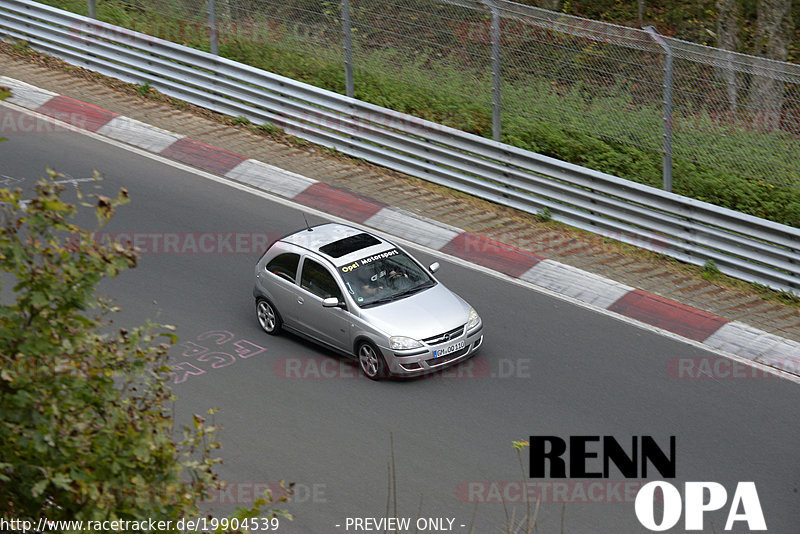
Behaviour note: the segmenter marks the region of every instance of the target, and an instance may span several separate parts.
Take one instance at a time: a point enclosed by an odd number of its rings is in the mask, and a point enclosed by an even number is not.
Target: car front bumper
[[[484,340],[482,324],[475,329],[464,334],[458,338],[435,344],[425,344],[424,348],[413,349],[402,351],[381,347],[382,352],[391,373],[400,376],[414,376],[434,372],[457,364],[473,356],[480,348]]]

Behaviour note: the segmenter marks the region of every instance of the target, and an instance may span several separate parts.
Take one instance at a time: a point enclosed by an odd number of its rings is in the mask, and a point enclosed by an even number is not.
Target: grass
[[[625,87],[631,80],[620,79],[606,87],[590,86],[576,78],[563,85],[525,72],[524,65],[510,64],[503,75],[511,81],[503,84],[503,142],[654,187],[661,187],[661,108],[636,102],[635,95]],[[798,147],[797,139],[785,134],[757,132],[735,123],[722,127],[709,115],[700,111],[691,114],[691,123],[676,121],[673,176],[676,193],[800,228],[800,178],[791,166]],[[370,47],[355,45],[355,97],[368,102],[485,137],[491,137],[490,75],[443,57],[436,47],[408,52],[390,46]],[[276,27],[272,21],[248,20],[249,30],[220,35],[220,55],[329,90],[344,93],[345,82],[339,45],[325,46],[322,38],[314,40]],[[152,10],[136,9],[115,0],[100,2],[97,16],[103,20],[208,51],[208,36],[202,20],[188,21],[175,19]],[[582,65],[600,69],[605,63],[607,52],[600,47],[589,47],[576,60]],[[81,13],[87,10],[83,0],[47,0],[51,5]],[[758,160],[760,167],[772,170],[762,176],[745,163]]]
[[[708,259],[705,263],[703,267],[703,277],[707,279],[713,278],[715,276],[720,274],[720,269],[712,259]]]
[[[259,131],[263,132],[273,137],[279,136],[283,134],[283,129],[270,123],[264,123],[256,127]]]
[[[26,41],[15,41],[13,44],[13,49],[17,52],[21,54],[30,54],[32,51],[28,42]]]
[[[151,90],[151,87],[148,81],[144,83],[137,86],[137,92],[141,97],[145,97],[149,95]]]
[[[549,222],[552,218],[552,213],[548,207],[543,207],[536,213],[535,217],[541,222]]]

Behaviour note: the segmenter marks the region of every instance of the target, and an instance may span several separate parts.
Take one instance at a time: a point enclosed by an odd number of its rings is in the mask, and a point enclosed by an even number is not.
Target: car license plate
[[[462,340],[462,341],[458,342],[443,349],[438,350],[434,350],[434,358],[438,358],[452,353],[464,348],[466,342]]]

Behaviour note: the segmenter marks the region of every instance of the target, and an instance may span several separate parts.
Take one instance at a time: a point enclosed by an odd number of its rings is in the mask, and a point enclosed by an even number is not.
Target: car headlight
[[[405,350],[419,348],[424,346],[420,341],[407,337],[403,336],[394,336],[389,338],[390,344],[390,348],[394,350]]]
[[[474,309],[475,308],[471,308],[469,314],[467,326],[467,331],[471,330],[480,325],[481,321],[480,317]]]

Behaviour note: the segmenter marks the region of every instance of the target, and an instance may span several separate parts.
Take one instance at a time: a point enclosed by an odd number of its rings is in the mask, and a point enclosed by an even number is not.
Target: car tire
[[[256,308],[257,320],[263,331],[270,335],[278,335],[282,329],[282,321],[279,313],[272,303],[268,300],[263,298],[256,301]]]
[[[388,377],[390,373],[384,358],[377,347],[372,343],[368,341],[364,341],[359,344],[356,353],[361,370],[366,376],[372,380],[380,380]]]

